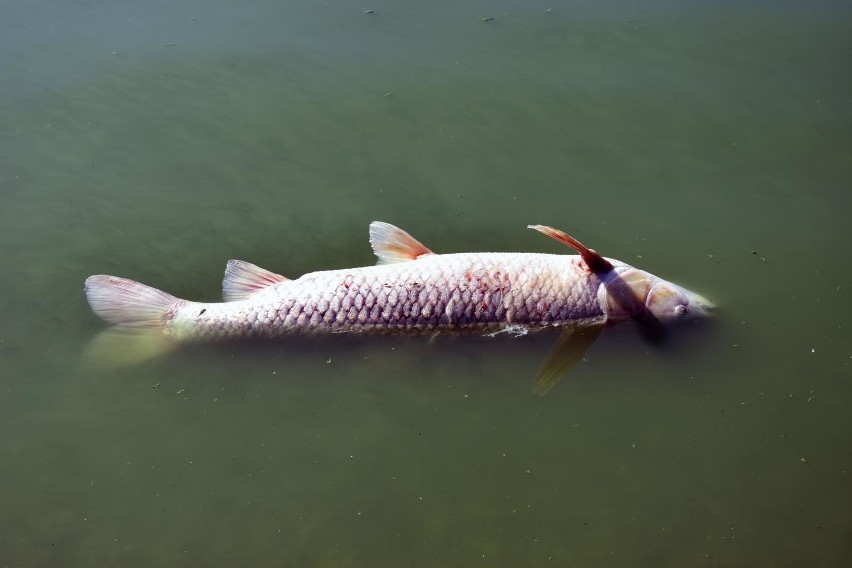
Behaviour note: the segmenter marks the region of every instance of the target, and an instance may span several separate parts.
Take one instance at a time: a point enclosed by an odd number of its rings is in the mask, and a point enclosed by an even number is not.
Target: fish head
[[[628,266],[621,266],[616,268],[602,278],[601,294],[605,295],[605,302],[608,319],[621,320],[649,314],[661,322],[686,321],[709,316],[714,304],[700,295],[645,271]]]
[[[686,321],[708,317],[711,309],[716,306],[707,299],[700,295],[676,284],[660,279],[650,288],[645,300],[645,305],[654,316],[663,321]]]

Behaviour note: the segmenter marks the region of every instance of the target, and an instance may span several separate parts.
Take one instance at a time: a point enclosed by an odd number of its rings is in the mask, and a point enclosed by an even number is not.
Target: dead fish
[[[564,332],[536,377],[534,391],[544,394],[582,357],[606,324],[627,320],[636,321],[642,329],[657,331],[665,321],[705,317],[714,305],[702,296],[622,262],[604,257],[560,230],[540,225],[528,226],[574,249],[579,255],[524,253],[435,253],[400,228],[380,221],[370,224],[370,243],[379,261],[375,266],[313,272],[292,280],[241,260],[229,260],[225,271],[222,303],[190,302],[129,279],[106,275],[91,275],[85,282],[85,296],[94,313],[113,326],[93,341],[89,352],[106,364],[119,365],[145,360],[185,343],[254,338],[275,338],[295,334],[325,334],[345,332],[391,334],[415,334],[525,332],[558,327]]]

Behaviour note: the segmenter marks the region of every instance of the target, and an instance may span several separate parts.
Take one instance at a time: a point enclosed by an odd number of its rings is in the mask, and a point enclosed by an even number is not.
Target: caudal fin
[[[96,275],[88,278],[85,283],[85,296],[94,313],[114,326],[102,333],[92,341],[86,352],[86,361],[97,367],[113,368],[139,362],[160,355],[172,349],[175,343],[162,330],[163,316],[181,300],[169,294],[132,280],[106,275]]]

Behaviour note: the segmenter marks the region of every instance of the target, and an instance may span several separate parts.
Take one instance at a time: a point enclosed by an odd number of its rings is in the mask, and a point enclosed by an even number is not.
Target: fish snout
[[[716,304],[705,297],[697,293],[691,291],[685,290],[685,292],[689,302],[689,306],[695,318],[696,317],[709,317],[713,315],[712,310],[716,308]]]

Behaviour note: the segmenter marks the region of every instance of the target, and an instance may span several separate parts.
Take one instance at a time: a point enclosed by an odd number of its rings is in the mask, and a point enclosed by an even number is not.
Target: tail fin
[[[162,317],[181,300],[169,294],[132,280],[106,275],[96,275],[88,278],[85,283],[86,298],[94,313],[106,321],[115,325],[95,338],[89,346],[86,353],[87,361],[97,367],[114,368],[143,361],[169,351],[175,344],[162,330]]]

